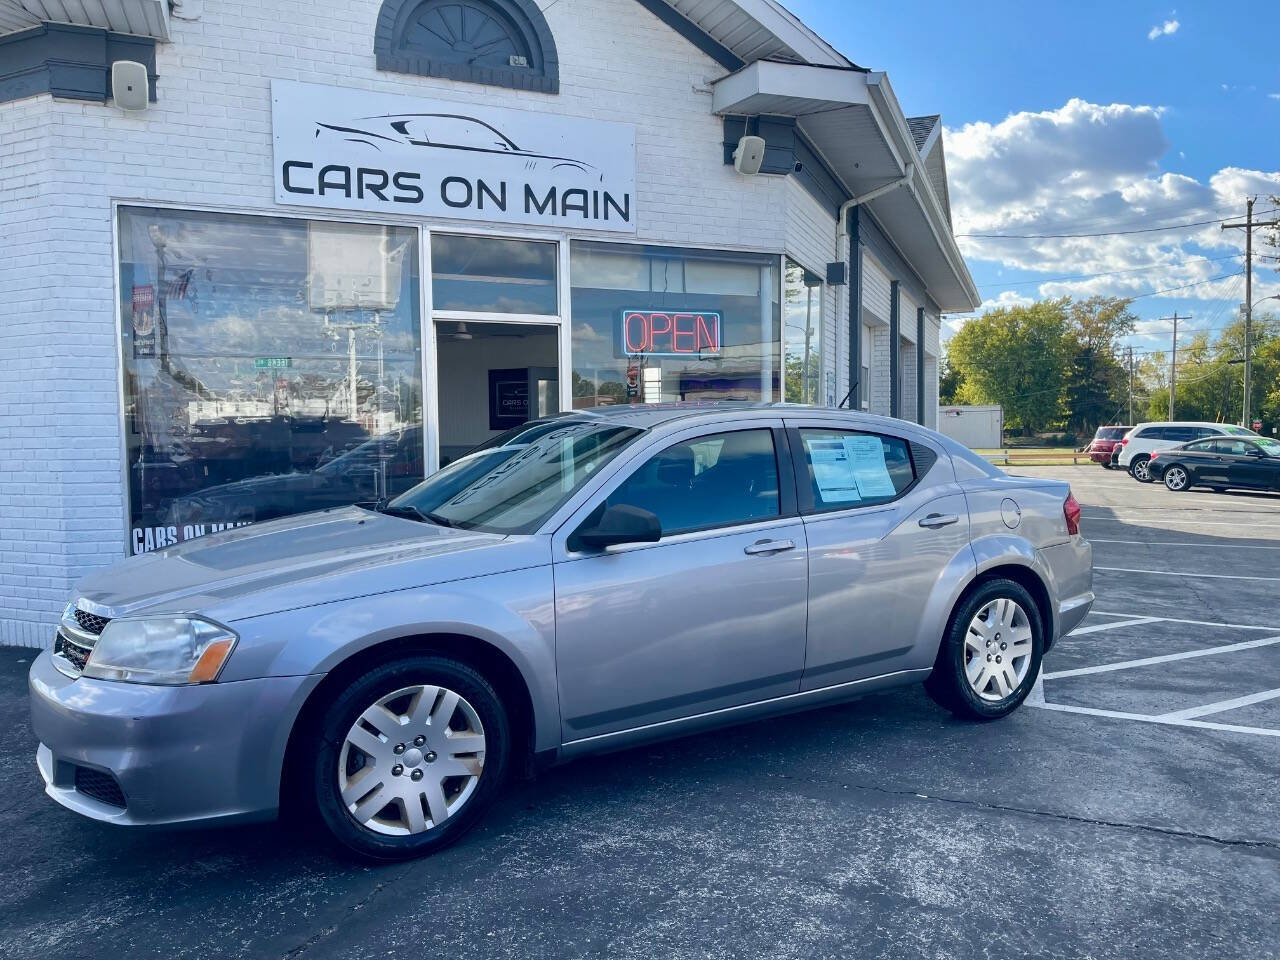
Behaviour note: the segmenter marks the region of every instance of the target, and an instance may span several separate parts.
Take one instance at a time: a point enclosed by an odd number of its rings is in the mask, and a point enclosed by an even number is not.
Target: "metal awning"
[[[900,251],[924,281],[930,295],[944,311],[969,311],[982,302],[953,236],[944,209],[936,195],[904,115],[884,73],[866,72],[859,69],[758,60],[714,82],[713,111],[720,115],[747,116],[767,115],[796,117],[798,127],[854,198],[906,177],[903,188],[886,191],[865,202]]]
[[[163,41],[170,40],[169,8],[167,0],[94,0],[88,3],[77,0],[0,0],[0,36],[33,28],[47,22],[99,28],[118,33],[149,37]]]

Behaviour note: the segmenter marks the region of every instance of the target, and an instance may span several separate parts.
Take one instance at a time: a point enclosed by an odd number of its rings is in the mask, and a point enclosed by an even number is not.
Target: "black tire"
[[[512,739],[508,715],[492,685],[470,666],[445,657],[425,654],[405,657],[380,665],[350,682],[321,713],[318,733],[304,748],[308,781],[318,817],[342,850],[359,858],[379,862],[399,861],[432,854],[457,841],[476,824],[502,787],[508,768]],[[439,686],[460,694],[473,707],[482,724],[485,738],[483,768],[473,792],[462,808],[441,823],[416,834],[393,836],[379,833],[356,821],[342,800],[337,773],[342,747],[348,732],[362,713],[382,697],[415,683]]]
[[[1148,472],[1145,478],[1139,476],[1136,471],[1139,464],[1145,465],[1149,463],[1149,457],[1144,456],[1134,457],[1128,469],[1129,475],[1139,482],[1148,483],[1153,482]]]
[[[984,581],[963,597],[954,610],[931,673],[924,683],[926,692],[941,706],[962,718],[980,721],[995,720],[1007,715],[1024,702],[1039,674],[1044,649],[1045,627],[1038,607],[1028,591],[1016,582],[1004,578]],[[995,702],[981,698],[969,683],[965,673],[965,638],[970,622],[988,603],[1001,598],[1014,599],[1026,614],[1032,635],[1031,661],[1024,678],[1012,692],[1002,700]]]
[[[1192,486],[1192,479],[1190,474],[1181,466],[1175,464],[1165,468],[1161,475],[1160,480],[1170,492],[1189,492]],[[1170,479],[1171,475],[1176,478],[1178,474],[1174,471],[1181,471],[1185,479],[1181,486],[1173,485]]]

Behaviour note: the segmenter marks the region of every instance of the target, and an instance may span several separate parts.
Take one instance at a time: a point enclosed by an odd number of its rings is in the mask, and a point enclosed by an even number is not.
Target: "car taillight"
[[[1158,452],[1152,452],[1149,457],[1149,461],[1153,461],[1159,457]]]
[[[1128,437],[1127,437],[1120,439],[1120,445],[1123,446],[1127,445],[1129,441]]]
[[[1080,531],[1080,527],[1081,509],[1080,505],[1071,492],[1069,491],[1063,506],[1064,517],[1066,522],[1067,530],[1070,535],[1077,535]]]

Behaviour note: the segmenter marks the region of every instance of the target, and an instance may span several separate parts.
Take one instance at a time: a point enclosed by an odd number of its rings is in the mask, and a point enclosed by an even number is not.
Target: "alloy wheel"
[[[1135,478],[1140,481],[1145,482],[1150,479],[1149,462],[1147,459],[1141,459],[1134,462],[1133,467],[1133,473]]]
[[[352,818],[365,828],[385,835],[413,835],[437,827],[460,810],[472,798],[483,772],[486,742],[483,726],[474,707],[461,695],[447,688],[429,685],[415,685],[398,689],[378,699],[360,714],[347,733],[338,757],[337,778],[342,800]]]
[[[1006,597],[995,599],[983,606],[970,622],[965,638],[965,674],[972,690],[982,699],[991,702],[999,702],[1010,696],[1025,679],[1030,665],[1033,646],[1031,623],[1025,611],[1015,600]]]
[[[1167,469],[1164,474],[1164,482],[1167,488],[1172,491],[1178,491],[1182,490],[1187,486],[1188,478],[1186,471],[1182,467],[1174,466]]]

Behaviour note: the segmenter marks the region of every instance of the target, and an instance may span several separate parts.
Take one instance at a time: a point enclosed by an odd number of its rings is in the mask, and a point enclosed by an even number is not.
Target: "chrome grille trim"
[[[74,611],[74,618],[81,629],[95,635],[101,634],[106,625],[110,622],[110,618],[97,615],[78,607]]]

